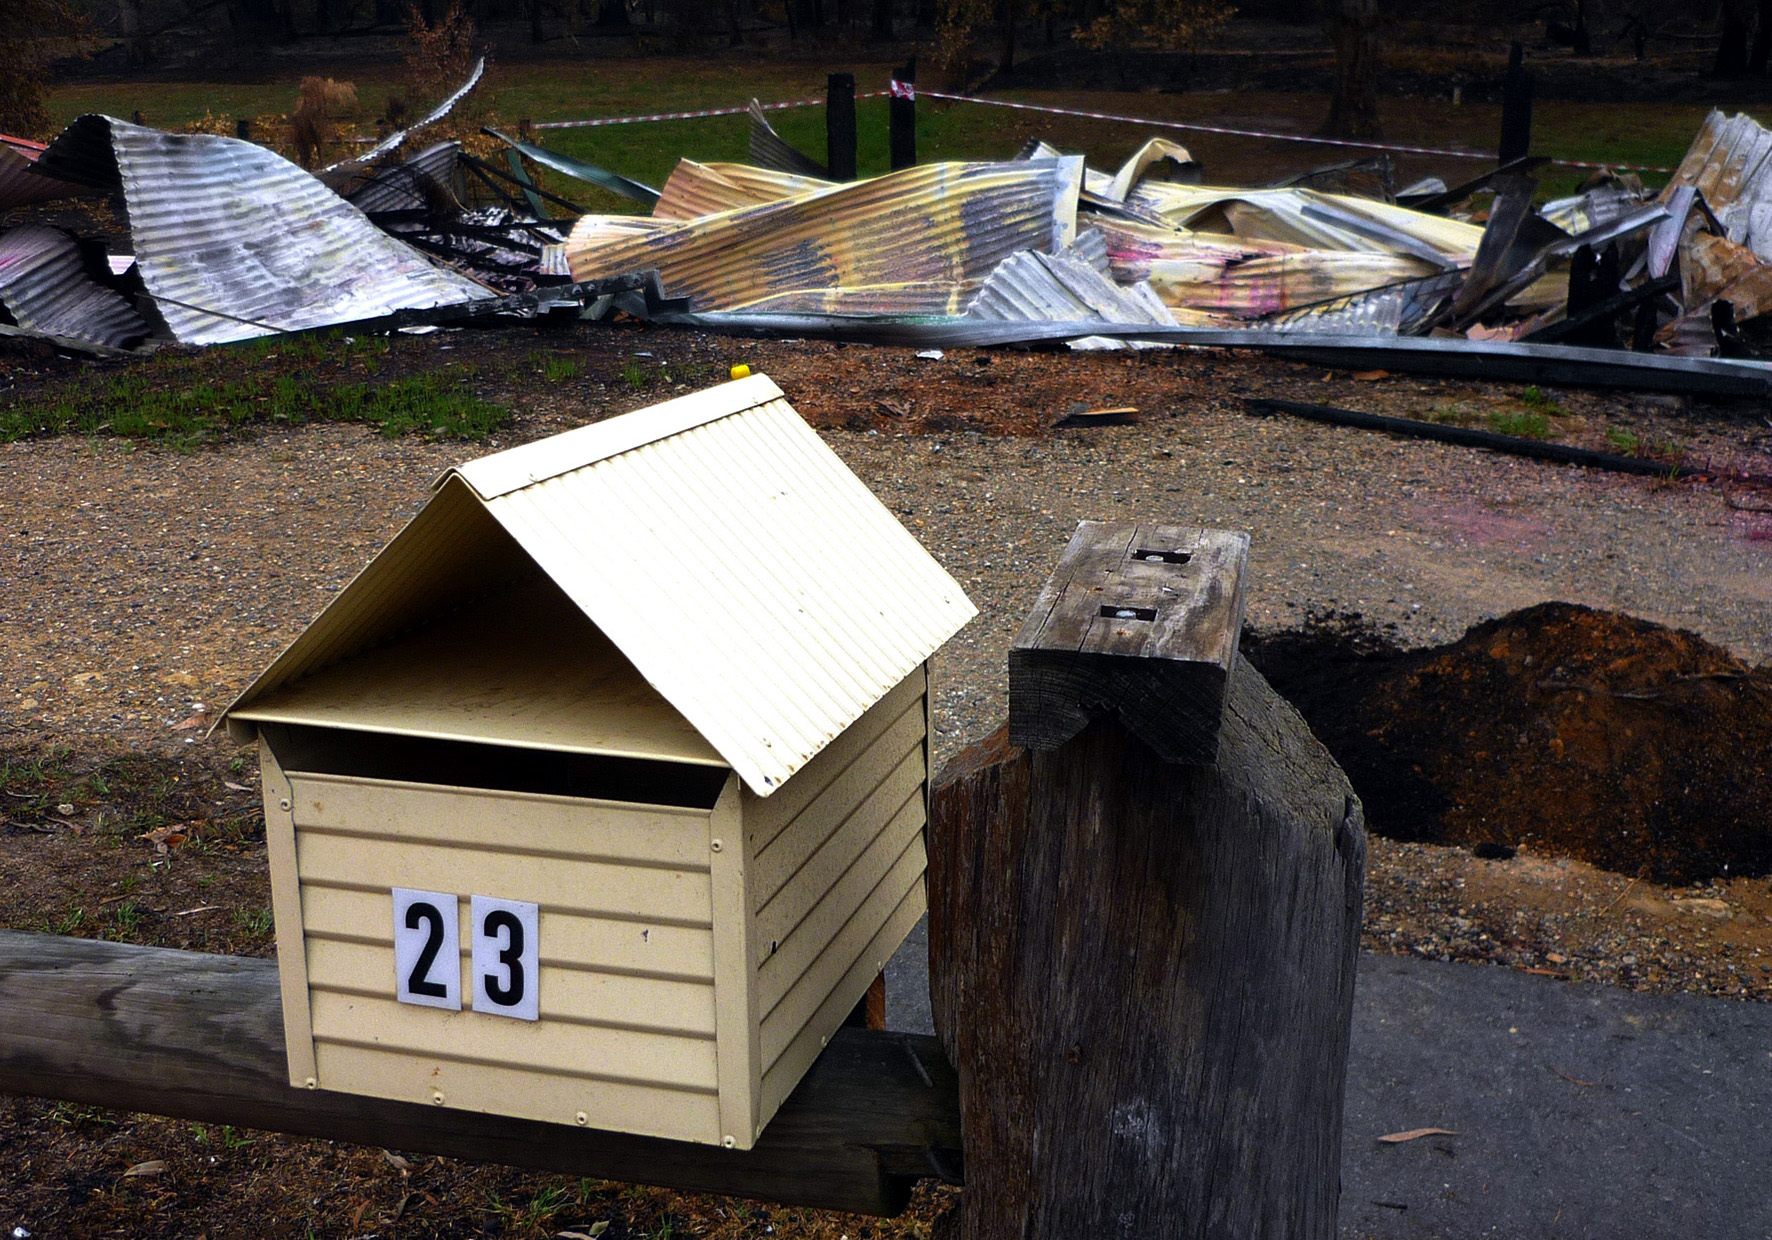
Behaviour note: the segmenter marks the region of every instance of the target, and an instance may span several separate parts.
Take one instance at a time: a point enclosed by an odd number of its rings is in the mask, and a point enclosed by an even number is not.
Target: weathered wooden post
[[[854,75],[846,73],[834,73],[827,77],[827,168],[830,180],[842,182],[855,180],[857,172],[857,138]]]
[[[1365,857],[1363,813],[1340,769],[1298,716],[1237,653],[1247,535],[1186,527],[1083,523],[1010,652],[1010,727],[955,758],[937,790],[930,832],[931,979],[936,1025],[960,1078],[966,1169],[960,1230],[963,1240],[1073,1240],[1077,1237],[1332,1237],[1336,1233],[1342,1105]]]

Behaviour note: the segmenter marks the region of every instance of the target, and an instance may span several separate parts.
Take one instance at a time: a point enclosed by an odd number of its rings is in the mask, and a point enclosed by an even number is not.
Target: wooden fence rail
[[[883,1215],[901,1212],[917,1177],[957,1174],[961,1161],[956,1078],[933,1038],[843,1028],[752,1149],[745,1152],[289,1087],[275,962],[0,930],[0,1092],[673,1188],[766,1198],[784,1203]]]

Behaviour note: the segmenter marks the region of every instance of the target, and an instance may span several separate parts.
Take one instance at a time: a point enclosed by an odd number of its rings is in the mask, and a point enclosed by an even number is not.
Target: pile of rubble
[[[167,134],[107,117],[83,116],[48,145],[0,143],[0,208],[95,192],[121,204],[129,233],[99,243],[34,223],[0,234],[0,329],[89,350],[131,350],[159,340],[199,345],[334,325],[374,326],[565,309],[590,319],[616,312],[701,328],[932,345],[1067,342],[1073,347],[1249,345],[1328,360],[1363,351],[1396,368],[1765,394],[1771,374],[1772,261],[1772,134],[1747,117],[1712,113],[1671,183],[1652,195],[1635,178],[1600,172],[1575,196],[1535,207],[1537,159],[1521,159],[1456,187],[1425,181],[1395,194],[1354,164],[1266,189],[1208,186],[1186,148],[1159,137],[1110,174],[1040,142],[1008,161],[925,164],[862,181],[836,182],[781,138],[752,106],[752,164],[681,162],[660,190],[509,137],[509,173],[444,142],[402,159],[403,132],[358,159],[311,174],[259,145],[223,136]],[[590,214],[537,185],[525,168],[535,164],[638,200],[649,214]]]

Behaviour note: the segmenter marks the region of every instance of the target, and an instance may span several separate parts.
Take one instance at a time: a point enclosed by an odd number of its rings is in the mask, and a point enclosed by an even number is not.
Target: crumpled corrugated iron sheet
[[[89,346],[104,350],[128,350],[151,335],[150,327],[121,294],[99,283],[87,273],[77,242],[63,231],[41,226],[22,226],[0,235],[0,302],[13,322],[26,332],[68,344]]]
[[[1373,289],[1269,317],[1258,325],[1263,329],[1309,334],[1364,337],[1414,333],[1423,329],[1448,306],[1463,280],[1463,272],[1449,272]]]
[[[1484,230],[1474,225],[1373,200],[1304,189],[1249,190],[1145,181],[1126,197],[1128,204],[1148,211],[1175,227],[1236,237],[1245,241],[1275,241],[1314,250],[1422,256],[1426,250],[1445,266],[1468,266],[1473,259]]]
[[[656,219],[685,220],[725,211],[777,201],[818,190],[830,188],[837,183],[815,177],[732,163],[703,163],[685,159],[679,161],[661,191],[651,214]]]
[[[455,140],[435,144],[409,159],[374,171],[355,184],[342,188],[344,198],[366,214],[407,210],[434,210],[441,206],[460,210],[457,188],[457,168],[462,146]]]
[[[1107,276],[1106,240],[1098,230],[1086,229],[1074,245],[1057,255],[1026,251],[1009,256],[990,274],[966,309],[966,317],[988,321],[1096,321],[1113,324],[1177,325],[1175,317],[1143,280],[1122,287]],[[1128,343],[1102,337],[1085,337],[1071,342],[1074,348],[1111,349],[1126,348]]]
[[[1011,254],[1021,250],[1058,251],[1074,238],[1082,159],[1072,157],[1047,161],[921,165],[873,179],[819,189],[782,200],[680,221],[603,216],[583,216],[566,244],[574,280],[584,281],[658,269],[665,295],[689,298],[693,310],[737,310],[787,292],[929,282],[974,287]]]
[[[495,129],[483,128],[482,132],[498,138],[513,150],[550,169],[656,209],[660,194],[658,190],[595,165],[534,144],[513,139]]]
[[[1772,260],[1772,133],[1744,113],[1729,118],[1715,109],[1707,117],[1688,152],[1660,196],[1665,203],[1678,188],[1692,185],[1708,204],[1731,241],[1749,246],[1763,259]]]
[[[226,136],[168,134],[107,117],[86,115],[69,126],[41,156],[59,175],[100,188],[122,187],[139,271],[163,318],[181,343],[209,344],[378,317],[399,310],[452,305],[494,296],[485,286],[437,265],[380,229],[315,177],[263,147]]]
[[[1225,325],[1284,312],[1439,272],[1439,266],[1414,257],[1376,253],[1315,250],[1279,242],[1249,242],[1228,234],[1160,229],[1130,221],[1096,218],[1091,221],[1106,236],[1111,274],[1121,284],[1146,279],[1168,307],[1221,315]]]
[[[29,140],[0,135],[0,210],[68,197],[80,192],[77,187],[39,173],[35,165],[45,146]]]

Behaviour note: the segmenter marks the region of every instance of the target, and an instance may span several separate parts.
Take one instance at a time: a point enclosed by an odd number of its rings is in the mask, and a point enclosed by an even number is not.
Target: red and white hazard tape
[[[663,121],[716,117],[749,113],[749,104],[742,106],[632,116],[532,123],[532,130],[601,127]],[[761,110],[770,111],[822,105],[828,101],[823,97],[759,104]],[[859,92],[855,99],[886,97],[889,91]]]
[[[1494,153],[1251,130],[962,95],[929,90],[921,92],[925,97],[953,102],[978,104],[1017,110],[1220,135],[1338,147],[1485,161],[1493,161]],[[533,123],[535,130],[600,127],[745,114],[750,105],[741,106],[630,116]],[[1658,166],[1553,159],[1549,162],[1564,167],[1663,173],[1673,173],[1677,169]],[[888,90],[857,93],[856,100],[886,97],[914,100],[919,96],[914,84],[893,79]],[[822,105],[827,101],[821,97],[759,104],[764,112]]]
[[[929,91],[923,91],[926,97],[954,102],[973,103],[1019,110],[1143,125],[1212,134],[1424,155],[1493,161],[1495,154],[1456,149],[1361,141],[1243,129],[1075,109]],[[1654,166],[1597,163],[1553,158],[1552,163],[1570,167],[1672,173],[1676,169]]]

